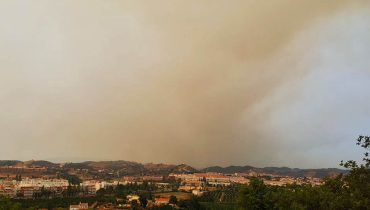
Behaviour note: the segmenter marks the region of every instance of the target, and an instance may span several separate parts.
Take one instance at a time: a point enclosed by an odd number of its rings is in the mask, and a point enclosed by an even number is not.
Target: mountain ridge
[[[27,161],[11,160],[0,160],[0,167],[23,167],[38,168],[42,167],[50,169],[73,170],[78,170],[83,169],[93,171],[108,171],[111,173],[117,173],[123,175],[167,175],[171,173],[187,173],[208,172],[212,172],[228,174],[245,173],[269,174],[274,175],[298,177],[316,177],[320,178],[337,175],[341,173],[347,173],[347,170],[335,168],[302,169],[298,168],[282,167],[256,167],[248,165],[242,166],[231,165],[226,167],[216,166],[212,166],[198,169],[186,164],[178,164],[152,163],[142,163],[131,161],[118,160],[108,161],[89,161],[77,162],[55,163],[43,160],[31,160]]]
[[[295,168],[283,167],[256,167],[247,165],[245,166],[228,166],[224,167],[216,166],[207,167],[202,170],[204,172],[210,172],[225,173],[229,174],[234,173],[248,173],[253,172],[263,174],[281,175],[297,177],[316,177],[320,178],[327,177],[331,177],[337,175],[341,173],[345,174],[349,172],[347,170],[336,168],[328,168],[306,169]]]

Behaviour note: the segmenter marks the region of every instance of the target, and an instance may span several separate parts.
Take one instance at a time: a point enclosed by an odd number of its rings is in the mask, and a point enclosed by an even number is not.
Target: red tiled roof
[[[155,202],[169,202],[169,198],[155,198]]]

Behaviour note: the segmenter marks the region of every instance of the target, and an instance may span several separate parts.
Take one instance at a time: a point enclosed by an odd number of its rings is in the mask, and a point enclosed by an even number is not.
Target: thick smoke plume
[[[200,2],[178,1],[146,2],[98,1],[40,1],[36,2],[6,1],[0,9],[0,125],[0,159],[46,159],[59,161],[100,160],[113,160],[120,159],[147,162],[186,163],[196,166],[240,164],[312,167],[336,167],[340,159],[356,158],[353,143],[356,135],[367,132],[370,121],[370,61],[370,4],[365,1],[278,0],[274,1],[204,1]]]

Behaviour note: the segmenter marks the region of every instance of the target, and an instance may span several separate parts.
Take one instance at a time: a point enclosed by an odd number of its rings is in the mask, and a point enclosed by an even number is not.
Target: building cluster
[[[211,187],[228,186],[232,184],[245,184],[249,183],[249,179],[243,176],[240,176],[236,174],[231,175],[227,175],[220,173],[208,172],[210,173],[204,173],[182,174],[170,174],[170,177],[174,177],[177,180],[181,180],[180,185],[178,190],[183,191],[192,192],[195,196],[200,196]]]
[[[56,195],[60,194],[68,188],[69,184],[67,180],[63,179],[44,179],[40,178],[32,179],[27,178],[20,180],[9,180],[5,179],[0,181],[0,195],[13,198],[16,197],[29,198],[33,198],[35,194],[43,191],[47,191],[52,192]]]
[[[27,199],[36,198],[40,198],[63,197],[70,189],[73,194],[73,189],[78,189],[74,196],[95,196],[100,189],[114,189],[119,185],[127,185],[128,188],[132,187],[146,189],[145,187],[154,187],[154,193],[166,192],[170,192],[184,193],[190,196],[191,193],[196,196],[202,196],[204,193],[221,189],[238,184],[249,184],[251,177],[258,177],[264,180],[264,183],[268,185],[282,186],[295,183],[300,184],[309,183],[313,185],[318,185],[322,183],[321,179],[309,177],[293,177],[259,173],[253,172],[244,173],[226,174],[220,173],[208,172],[206,173],[192,173],[183,174],[173,173],[166,176],[126,176],[109,181],[89,179],[84,180],[78,185],[70,185],[67,179],[45,178],[32,178],[16,176],[14,180],[7,178],[0,179],[0,196],[4,196],[12,198],[23,198]],[[88,209],[114,209],[118,207],[122,209],[129,209],[133,203],[140,204],[140,196],[132,194],[124,198],[115,198],[120,199],[116,203],[92,204],[82,203],[69,206],[71,210]],[[151,200],[147,200],[147,206],[158,206],[168,204],[172,205],[169,197],[154,196]]]
[[[69,210],[88,210],[89,208],[89,207],[88,203],[78,203],[80,204],[70,205],[70,206]]]
[[[169,188],[169,183],[165,181],[179,181],[179,186],[177,190],[182,191],[191,192],[196,195],[200,195],[210,187],[228,186],[232,184],[248,184],[251,177],[261,177],[267,185],[283,186],[289,184],[302,184],[309,183],[313,185],[318,185],[322,183],[322,180],[318,178],[306,177],[297,177],[282,176],[267,174],[258,174],[254,172],[234,174],[226,174],[209,172],[207,173],[177,174],[170,174],[166,179],[162,176],[140,176],[124,177],[118,180],[112,181],[86,180],[81,183],[79,187],[83,189],[84,195],[94,196],[99,189],[111,187],[115,187],[119,184],[125,185],[130,184],[135,184],[139,185],[146,181],[151,183],[162,189],[166,189]],[[20,180],[14,180],[4,179],[0,180],[0,195],[11,197],[34,198],[35,194],[41,192],[42,190],[52,192],[54,197],[60,195],[68,188],[69,184],[67,180],[63,179],[27,178]]]
[[[287,177],[271,177],[273,178],[265,179],[264,178],[264,182],[266,185],[283,186],[284,186],[288,184],[295,184],[293,183],[300,185],[305,184],[318,185],[322,184],[322,180],[318,178],[304,177],[305,178],[297,177],[299,178]]]
[[[0,179],[0,196],[3,196],[13,198],[26,198],[24,199],[38,198],[35,196],[42,196],[41,192],[48,192],[47,197],[61,197],[63,193],[67,191],[68,187],[73,186],[69,184],[68,180],[64,179],[33,178],[23,178],[22,180],[10,179]],[[147,177],[143,178],[134,177],[136,178],[131,177],[123,180],[106,181],[94,180],[87,180],[83,181],[77,186],[72,187],[78,187],[79,190],[77,196],[95,196],[98,190],[102,189],[106,189],[110,187],[114,188],[118,185],[126,185],[131,184],[140,185],[145,182],[136,180],[145,180],[159,188],[165,190],[169,190],[169,183],[163,182],[159,182],[162,178],[160,180],[156,177],[155,181]]]
[[[151,200],[147,200],[147,206],[149,207],[165,205],[170,204],[170,198],[168,197],[158,197]],[[128,203],[136,202],[136,203],[140,204],[140,196],[136,195],[128,195],[127,198]],[[127,204],[126,206],[128,206]],[[125,207],[124,205],[123,207]]]
[[[282,186],[295,183],[298,184],[306,184],[319,185],[322,183],[322,179],[310,177],[297,177],[283,176],[268,174],[259,173],[253,172],[248,173],[237,173],[233,174],[211,173],[204,173],[182,174],[169,174],[176,179],[181,180],[179,190],[192,192],[196,195],[201,195],[202,190],[209,188],[211,186],[215,187],[220,186],[228,186],[232,184],[248,184],[251,177],[258,177],[262,179],[266,185]]]
[[[117,181],[113,181],[111,182],[107,181],[89,180],[85,180],[87,181],[83,181],[80,185],[83,190],[84,188],[85,193],[88,195],[95,195],[97,191],[103,188],[114,187],[115,187],[119,184],[124,184]]]

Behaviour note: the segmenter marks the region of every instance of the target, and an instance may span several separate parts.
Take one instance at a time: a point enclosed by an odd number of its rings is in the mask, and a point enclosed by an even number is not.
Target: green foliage
[[[107,190],[104,188],[102,188],[96,191],[96,195],[100,197],[106,195],[107,194]]]
[[[208,210],[238,210],[238,205],[237,207],[236,203],[225,203],[209,202],[201,202],[201,205],[203,209]]]
[[[115,203],[116,201],[114,197],[109,197],[103,196],[105,197],[67,197],[63,198],[41,199],[23,199],[11,200],[12,203],[17,203],[21,205],[21,209],[36,208],[34,209],[42,208],[46,208],[51,209],[60,207],[65,208],[69,207],[69,205],[74,204],[81,203],[79,202],[86,203],[90,203],[90,204],[95,202],[102,203]]]
[[[145,196],[146,198],[151,200],[153,197],[152,192],[157,189],[155,185],[152,183],[145,182],[147,183],[145,184],[140,185],[136,183],[130,183],[126,185],[119,184],[115,187],[110,187],[102,189],[97,190],[97,196],[110,196],[114,195],[118,197],[123,198],[130,194],[138,194],[142,196]]]
[[[370,160],[369,156],[370,144],[370,136],[359,136],[356,144],[360,146],[366,150],[363,159],[363,163],[358,164],[356,161],[351,160],[344,163],[342,160],[341,165],[352,170],[348,175],[344,177],[344,181],[346,184],[346,189],[348,190],[351,200],[353,200],[353,207],[356,209],[370,209]]]
[[[21,174],[17,174],[15,178],[16,181],[22,181],[22,177]]]
[[[137,201],[138,200],[132,200],[131,203],[131,208],[132,210],[136,210],[139,209],[139,205]]]
[[[155,206],[149,209],[154,210],[173,210],[174,208],[170,205],[163,205],[159,206]]]
[[[141,206],[144,208],[146,208],[146,207],[148,203],[147,197],[145,195],[141,195],[139,199],[140,201]]]
[[[231,185],[229,186],[219,187],[219,189],[212,191],[205,192],[200,198],[200,201],[203,202],[210,202],[229,203],[234,203],[236,202],[239,191],[239,186],[237,185]]]
[[[276,186],[267,186],[263,184],[262,180],[257,181],[253,181],[251,185],[243,187],[240,192],[239,206],[243,209],[251,210],[254,209],[294,210],[295,209],[309,210],[313,209],[318,210],[337,210],[358,209],[353,206],[354,201],[351,197],[341,176],[333,179],[328,179],[324,185],[318,186],[313,186],[308,184],[304,185],[298,185],[294,184],[280,187]]]
[[[178,206],[181,208],[189,210],[202,210],[204,209],[203,205],[202,207],[199,201],[199,198],[193,196],[190,200],[182,200],[178,202]]]
[[[72,185],[78,185],[82,182],[81,181],[78,176],[69,174],[67,173],[62,173],[61,175],[60,173],[60,178],[62,178],[68,180],[69,184]]]
[[[16,202],[14,202],[9,199],[4,197],[0,197],[0,210],[21,210],[22,208],[21,209],[21,204]]]
[[[239,208],[247,210],[262,210],[266,209],[279,210],[363,210],[370,210],[370,174],[368,152],[363,159],[364,163],[359,164],[352,160],[345,162],[342,161],[341,165],[349,169],[349,173],[345,175],[340,175],[334,178],[326,178],[323,185],[318,186],[306,185],[296,185],[294,184],[281,187],[273,186],[266,186],[263,181],[256,178],[251,180],[249,186],[244,186],[240,189],[238,202]],[[356,143],[367,150],[370,150],[370,137],[360,136]]]
[[[252,178],[248,187],[242,187],[240,191],[240,196],[238,200],[239,205],[243,208],[245,209],[252,210],[262,210],[267,209],[265,198],[266,193],[267,195],[268,189],[266,185],[265,186],[262,180],[256,178]]]
[[[172,195],[171,195],[169,199],[169,203],[172,204],[177,204],[178,201],[176,196]]]

